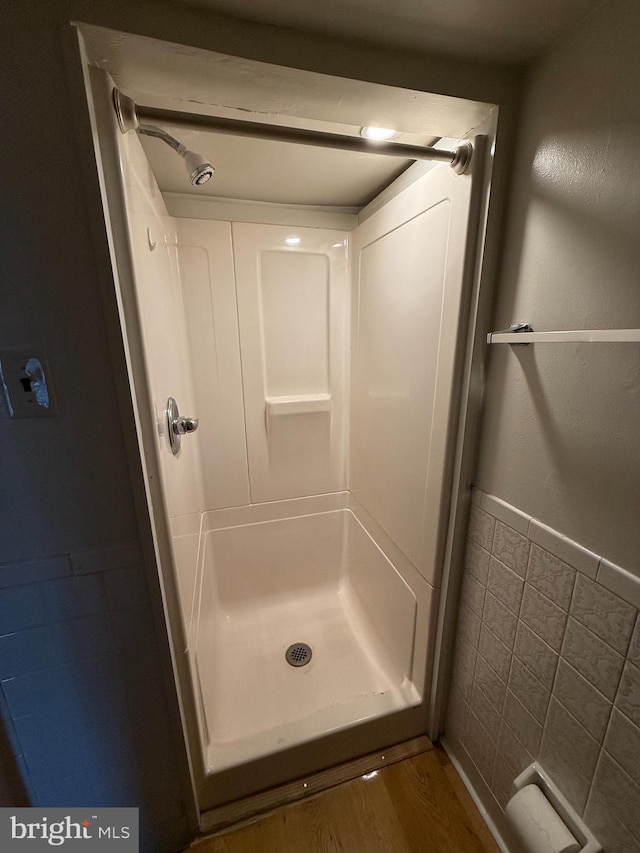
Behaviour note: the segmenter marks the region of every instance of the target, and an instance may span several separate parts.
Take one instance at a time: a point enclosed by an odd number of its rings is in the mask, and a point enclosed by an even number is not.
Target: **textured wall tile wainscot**
[[[509,799],[513,780],[531,761],[538,760],[610,853],[640,853],[640,620],[637,607],[640,602],[640,578],[596,555],[566,537],[497,498],[475,490],[463,574],[462,599],[451,689],[450,706],[445,735],[450,733],[466,753],[502,810]]]
[[[139,806],[144,837],[155,840],[141,850],[163,850],[163,826],[169,821],[184,829],[181,841],[172,849],[180,849],[189,839],[176,759],[172,751],[172,736],[145,573],[140,562],[140,549],[135,544],[0,566],[0,711],[30,802],[33,806]],[[157,744],[164,745],[160,757]]]

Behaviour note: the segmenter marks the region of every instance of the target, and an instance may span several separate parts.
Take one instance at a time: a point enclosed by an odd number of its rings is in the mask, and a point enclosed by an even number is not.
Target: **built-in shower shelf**
[[[267,397],[265,401],[266,407],[266,412],[269,417],[284,415],[303,414],[330,411],[331,405],[331,394],[314,394],[310,395],[284,396]]]
[[[520,345],[525,345],[531,343],[551,343],[580,342],[597,343],[640,342],[640,329],[571,330],[553,331],[534,331],[533,327],[527,323],[513,324],[507,329],[487,334],[487,344],[502,343]]]

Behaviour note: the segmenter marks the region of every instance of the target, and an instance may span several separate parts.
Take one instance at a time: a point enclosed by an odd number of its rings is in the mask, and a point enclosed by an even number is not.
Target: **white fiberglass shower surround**
[[[171,216],[136,133],[120,134],[111,102],[113,80],[106,71],[91,68],[87,78],[107,215],[111,231],[121,316],[150,487],[149,495],[199,809],[205,810],[428,731],[436,628],[448,518],[469,301],[471,297],[477,224],[471,213],[482,159],[469,174],[458,176],[445,163],[415,171],[415,180],[400,179],[347,223],[309,221],[290,208],[277,225],[270,207],[263,223],[227,216]],[[199,418],[198,431],[183,436],[177,456],[171,451],[165,414],[168,398],[175,398],[183,414]]]

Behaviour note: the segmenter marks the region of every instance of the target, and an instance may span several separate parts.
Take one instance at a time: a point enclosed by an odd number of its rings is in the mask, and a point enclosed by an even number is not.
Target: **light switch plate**
[[[15,419],[37,417],[48,417],[57,414],[49,365],[43,350],[36,348],[28,348],[17,350],[0,350],[0,389],[4,394],[10,417]]]

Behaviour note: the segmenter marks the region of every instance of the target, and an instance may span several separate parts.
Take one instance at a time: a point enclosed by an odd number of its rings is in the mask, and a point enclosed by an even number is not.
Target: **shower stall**
[[[433,730],[435,652],[450,515],[459,414],[469,360],[467,328],[476,295],[478,232],[486,203],[483,138],[475,138],[474,167],[460,176],[444,163],[433,163],[394,183],[345,227],[297,224],[294,210],[289,223],[170,215],[137,133],[120,133],[112,102],[113,80],[106,71],[91,67],[86,77],[117,285],[117,295],[147,482],[149,503],[196,796],[202,812]]]

